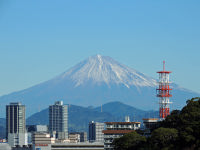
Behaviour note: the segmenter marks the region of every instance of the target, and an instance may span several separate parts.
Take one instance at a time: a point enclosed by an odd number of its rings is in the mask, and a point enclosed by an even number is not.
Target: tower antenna
[[[165,61],[163,61],[163,71],[165,71]]]
[[[169,105],[173,102],[170,102],[169,98],[172,97],[171,92],[172,89],[170,88],[169,73],[170,75],[171,71],[165,71],[165,61],[163,61],[163,71],[156,72],[159,74],[159,86],[157,90],[157,97],[159,97],[159,115],[161,119],[165,119],[170,113],[170,109]]]

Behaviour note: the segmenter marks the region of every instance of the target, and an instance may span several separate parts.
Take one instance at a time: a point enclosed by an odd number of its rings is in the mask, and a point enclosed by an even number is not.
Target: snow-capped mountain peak
[[[83,106],[88,106],[92,105],[95,106],[103,104],[114,101],[119,101],[129,105],[147,110],[157,108],[156,90],[157,84],[156,80],[149,77],[137,71],[119,63],[111,58],[106,56],[97,55],[88,58],[67,71],[50,80],[41,83],[29,88],[0,97],[1,104],[0,109],[1,109],[10,102],[16,101],[20,101],[27,106],[27,115],[32,114],[38,110],[38,106],[42,109],[47,107],[48,105],[52,105],[55,101],[59,100],[63,100],[65,104],[71,104]],[[175,109],[179,108],[185,105],[185,101],[193,97],[198,97],[200,94],[177,87],[177,85],[173,84],[172,99]],[[1,113],[0,114],[1,115],[5,116],[5,114]]]
[[[92,56],[78,64],[77,65],[61,75],[63,79],[64,78],[69,78],[75,83],[75,87],[77,87],[84,84],[88,82],[90,82],[98,84],[105,83],[109,86],[111,84],[122,84],[129,88],[130,86],[134,86],[139,87],[148,86],[152,87],[157,85],[157,84],[156,80],[146,76],[143,74],[137,71],[119,63],[111,58],[107,56],[102,56],[98,54],[99,55]]]

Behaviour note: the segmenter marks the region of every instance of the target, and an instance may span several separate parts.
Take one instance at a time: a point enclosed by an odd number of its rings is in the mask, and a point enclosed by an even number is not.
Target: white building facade
[[[141,123],[139,122],[105,122],[106,126],[106,130],[103,131],[104,135],[104,150],[113,150],[114,146],[113,144],[112,146],[112,143],[115,138],[119,138],[128,133],[133,132],[136,130],[140,129],[140,127]]]

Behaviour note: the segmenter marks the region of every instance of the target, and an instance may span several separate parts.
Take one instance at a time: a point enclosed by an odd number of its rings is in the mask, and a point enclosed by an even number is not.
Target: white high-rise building
[[[21,105],[23,104],[16,102],[18,103],[10,103],[10,105],[7,105],[6,108],[6,135],[8,140],[8,144],[13,147],[15,147],[17,145],[24,146],[22,145],[27,145],[27,135],[26,131],[25,112],[25,105]]]
[[[51,133],[52,135],[55,131],[56,133],[56,138],[61,139],[67,139],[68,137],[68,107],[67,105],[63,105],[63,102],[61,101],[56,101],[54,105],[49,106],[49,130]]]

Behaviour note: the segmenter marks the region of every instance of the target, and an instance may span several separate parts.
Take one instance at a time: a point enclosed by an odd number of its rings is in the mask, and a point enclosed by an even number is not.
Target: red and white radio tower
[[[169,105],[173,102],[170,102],[169,98],[172,97],[171,92],[172,89],[171,89],[169,85],[170,84],[169,77],[169,73],[170,75],[171,71],[165,71],[165,61],[163,61],[163,71],[156,72],[159,73],[159,88],[157,90],[157,97],[159,97],[159,114],[161,119],[163,119],[167,117],[170,113],[170,109]]]

